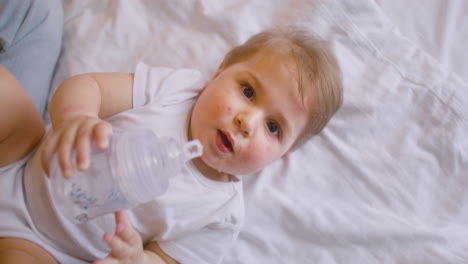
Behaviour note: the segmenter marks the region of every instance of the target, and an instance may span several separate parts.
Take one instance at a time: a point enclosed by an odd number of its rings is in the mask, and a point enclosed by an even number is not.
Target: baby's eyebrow
[[[245,71],[244,73],[250,78],[248,79],[251,79],[255,87],[261,90],[262,91],[264,91],[264,87],[262,83],[257,77],[255,74],[249,71]]]

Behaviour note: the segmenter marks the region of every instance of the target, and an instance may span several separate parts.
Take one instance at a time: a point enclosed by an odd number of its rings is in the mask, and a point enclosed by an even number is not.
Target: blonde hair
[[[266,49],[273,51],[292,59],[296,65],[298,88],[304,104],[306,92],[314,91],[313,100],[307,100],[311,107],[310,119],[305,130],[294,145],[299,145],[314,135],[319,133],[341,106],[343,99],[343,91],[341,77],[341,73],[337,62],[327,42],[316,37],[310,33],[295,27],[273,29],[261,32],[253,36],[243,44],[232,49],[225,57],[223,64],[223,68],[245,60]]]

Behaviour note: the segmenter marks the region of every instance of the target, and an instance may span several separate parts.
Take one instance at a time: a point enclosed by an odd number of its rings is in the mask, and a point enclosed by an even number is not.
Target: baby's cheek
[[[271,161],[271,157],[272,151],[274,151],[273,147],[266,145],[255,144],[251,144],[246,150],[244,154],[240,160],[241,164],[243,164],[253,170],[257,170],[262,168],[266,165]]]
[[[214,114],[220,117],[226,116],[230,116],[232,113],[232,109],[231,107],[224,104],[219,104],[213,109],[214,111],[213,115]]]

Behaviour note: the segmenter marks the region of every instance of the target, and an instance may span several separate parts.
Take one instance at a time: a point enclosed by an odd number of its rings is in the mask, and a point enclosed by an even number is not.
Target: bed
[[[139,60],[155,66],[187,67],[200,69],[208,77],[213,73],[230,47],[245,41],[249,36],[271,26],[300,25],[331,42],[343,73],[345,97],[343,106],[322,133],[294,152],[273,163],[258,174],[242,176],[245,189],[246,221],[236,244],[223,263],[436,263],[468,263],[468,89],[468,56],[465,51],[468,38],[468,2],[461,0],[406,1],[402,0],[337,0],[333,1],[293,0],[243,0],[221,1],[213,0],[141,1],[109,0],[65,0],[65,32],[62,52],[53,81],[53,90],[67,77],[80,73],[98,71],[132,71]]]

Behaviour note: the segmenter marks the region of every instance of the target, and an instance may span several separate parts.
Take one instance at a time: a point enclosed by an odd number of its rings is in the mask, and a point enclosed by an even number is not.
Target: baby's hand
[[[115,234],[106,233],[103,237],[104,242],[110,246],[111,251],[106,258],[93,262],[93,264],[126,264],[145,263],[145,255],[141,238],[139,234],[132,226],[125,212],[121,211],[115,212],[116,226]]]
[[[94,140],[98,148],[103,149],[107,148],[109,141],[109,137],[112,133],[112,128],[110,124],[97,117],[88,116],[82,115],[63,121],[58,128],[54,129],[48,137],[44,140],[42,151],[42,166],[46,174],[49,175],[50,168],[50,164],[55,153],[57,153],[60,166],[65,177],[71,177],[73,174],[72,157],[72,153],[76,148],[76,163],[79,170],[86,170],[89,166],[90,161],[91,145]]]

